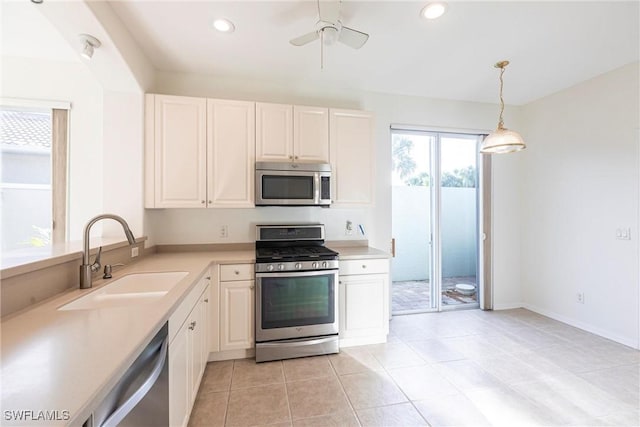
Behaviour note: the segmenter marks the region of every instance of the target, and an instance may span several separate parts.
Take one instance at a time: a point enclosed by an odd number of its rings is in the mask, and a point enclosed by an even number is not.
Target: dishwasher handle
[[[166,361],[168,350],[168,337],[166,337],[161,344],[159,354],[156,362],[148,377],[142,384],[122,405],[115,409],[101,425],[101,427],[114,427],[118,425],[136,406],[145,396],[149,392],[160,376]]]

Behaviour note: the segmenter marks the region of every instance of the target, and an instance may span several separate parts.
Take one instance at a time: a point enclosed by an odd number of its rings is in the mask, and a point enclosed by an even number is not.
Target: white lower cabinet
[[[254,332],[255,285],[253,264],[243,264],[241,265],[222,265],[220,271],[220,351],[253,349],[255,343]]]
[[[170,329],[169,361],[169,403],[170,425],[179,427],[187,425],[189,417],[207,361],[209,342],[208,318],[210,311],[210,298],[209,285],[210,279],[208,275],[200,281],[174,313],[169,321]]]
[[[389,329],[389,261],[385,259],[376,259],[372,260],[358,260],[340,261],[339,300],[340,346],[346,346],[385,342]]]

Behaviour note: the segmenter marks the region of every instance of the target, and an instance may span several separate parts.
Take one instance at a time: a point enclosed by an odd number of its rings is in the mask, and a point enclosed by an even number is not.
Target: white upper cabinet
[[[146,116],[145,180],[146,184],[145,207],[165,208],[178,207],[205,207],[206,193],[206,100],[199,98],[159,95],[146,95]]]
[[[258,161],[274,161],[293,160],[293,110],[291,105],[285,104],[261,103],[256,103],[256,157]]]
[[[201,207],[245,208],[254,206],[255,119],[255,104],[251,102],[158,95],[146,95],[145,174],[145,208],[190,208]]]
[[[256,161],[280,161],[329,162],[329,140],[328,109],[320,107],[295,106],[283,104],[256,103]]]
[[[209,207],[245,208],[254,206],[255,140],[255,104],[252,102],[209,99],[207,103],[207,142],[208,152],[207,156],[208,172],[208,203]]]
[[[293,113],[294,120],[293,127],[293,155],[295,161],[329,162],[329,124],[328,109],[319,107],[293,106]]]
[[[332,194],[334,207],[355,207],[369,205],[373,202],[374,176],[374,161],[373,114],[365,111],[330,109],[330,153],[332,169]]]

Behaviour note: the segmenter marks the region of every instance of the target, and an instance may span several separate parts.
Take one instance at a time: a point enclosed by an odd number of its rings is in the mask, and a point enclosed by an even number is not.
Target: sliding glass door
[[[394,240],[394,257],[392,263],[392,314],[400,314],[478,307],[480,288],[478,284],[479,210],[478,146],[482,135],[459,134],[397,129],[392,129],[392,154],[393,164],[392,187],[392,232]]]

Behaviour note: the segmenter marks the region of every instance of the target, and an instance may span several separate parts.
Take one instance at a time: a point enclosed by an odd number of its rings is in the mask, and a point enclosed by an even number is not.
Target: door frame
[[[433,180],[430,184],[432,188],[430,194],[432,207],[431,218],[431,232],[430,253],[432,288],[432,296],[436,302],[435,306],[430,307],[423,312],[436,312],[456,310],[455,306],[443,309],[442,298],[442,279],[441,210],[442,206],[441,193],[441,134],[447,134],[478,137],[476,149],[477,187],[476,208],[476,218],[477,230],[476,241],[477,259],[476,263],[477,267],[476,275],[478,298],[478,308],[485,310],[493,310],[492,251],[491,226],[492,217],[491,174],[491,156],[482,155],[478,149],[481,142],[490,132],[486,130],[461,129],[395,124],[390,124],[390,142],[394,132],[432,136],[434,140],[430,148],[431,162],[430,167]],[[391,309],[393,279],[389,282],[389,304]]]

